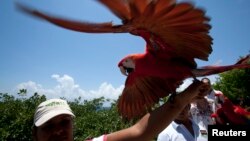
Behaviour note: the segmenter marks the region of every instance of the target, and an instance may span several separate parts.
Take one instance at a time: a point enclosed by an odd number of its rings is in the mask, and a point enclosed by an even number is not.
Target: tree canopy
[[[216,83],[212,86],[216,89],[222,91],[225,96],[226,96],[232,101],[236,104],[240,104],[241,101],[242,103],[241,104],[246,107],[249,107],[250,105],[250,69],[235,69],[237,70],[233,70],[219,74],[219,78],[218,76]]]

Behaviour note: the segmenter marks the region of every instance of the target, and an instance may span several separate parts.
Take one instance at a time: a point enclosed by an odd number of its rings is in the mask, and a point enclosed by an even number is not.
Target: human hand
[[[204,95],[205,97],[210,88],[210,87],[211,86],[206,83],[204,83],[198,80],[194,80],[194,82],[187,87],[182,93],[181,95],[182,99],[182,101],[185,100],[187,100],[191,102],[196,100],[204,98]]]

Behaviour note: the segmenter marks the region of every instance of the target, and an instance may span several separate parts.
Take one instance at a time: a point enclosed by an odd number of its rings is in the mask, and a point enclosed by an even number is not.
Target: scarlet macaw
[[[245,109],[238,105],[235,105],[226,97],[225,96],[222,105],[222,107],[217,110],[217,111],[210,116],[214,117],[217,121],[217,124],[228,124],[239,125],[243,125],[250,124],[250,112],[246,111]]]
[[[205,14],[205,10],[195,7],[193,3],[185,2],[177,3],[176,0],[97,0],[102,4],[108,7],[116,16],[122,20],[122,25],[114,25],[110,22],[102,23],[78,22],[52,16],[38,11],[23,5],[18,6],[21,10],[31,15],[36,16],[61,27],[80,32],[93,33],[131,33],[132,35],[141,36],[146,42],[146,48],[144,53],[128,55],[119,62],[118,66],[123,74],[127,76],[124,90],[118,100],[118,109],[122,117],[129,119],[141,116],[151,109],[154,104],[158,102],[160,98],[167,96],[171,93],[175,93],[177,87],[187,78],[209,75],[219,73],[236,68],[249,68],[250,64],[240,63],[229,66],[206,66],[198,69],[194,59],[208,60],[208,56],[212,51],[212,39],[209,33],[211,27],[209,24],[210,19]],[[250,58],[249,55],[246,60]]]

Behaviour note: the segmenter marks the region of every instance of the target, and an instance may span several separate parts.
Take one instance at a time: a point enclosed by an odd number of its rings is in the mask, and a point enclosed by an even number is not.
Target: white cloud
[[[52,88],[46,89],[48,88],[44,88],[41,84],[37,84],[36,82],[30,81],[21,83],[16,87],[16,91],[18,91],[21,89],[26,89],[28,93],[27,92],[27,97],[33,96],[32,95],[36,92],[39,94],[43,94],[48,98],[56,98],[63,97],[67,99],[68,100],[73,100],[79,97],[80,97],[84,100],[91,100],[95,98],[97,98],[104,97],[105,99],[116,100],[117,100],[120,95],[121,94],[124,87],[124,85],[122,85],[116,88],[111,84],[107,82],[103,82],[97,89],[93,90],[85,90],[81,88],[77,83],[76,85],[74,80],[71,76],[67,75],[59,76],[61,75],[53,74],[55,75],[51,75],[52,79],[56,80],[58,84]],[[192,83],[193,79],[189,78],[191,79],[186,79],[182,85],[177,89],[178,92],[182,91],[186,88]],[[211,81],[213,83],[214,83],[216,79],[215,80],[216,75],[213,75],[208,77]],[[109,103],[104,103],[107,104]]]
[[[17,85],[16,89],[17,91],[21,89],[27,89],[27,95],[28,97],[32,95],[36,92],[39,94],[43,94],[48,98],[56,98],[63,97],[67,99],[68,100],[74,100],[75,98],[82,97],[82,99],[86,100],[90,100],[95,98],[104,97],[107,99],[116,100],[121,93],[124,87],[123,85],[122,85],[117,88],[115,88],[110,84],[106,82],[102,83],[98,89],[96,90],[84,90],[77,84],[75,84],[74,79],[68,75],[64,75],[62,76],[55,74],[54,75],[50,76],[58,82],[58,84],[54,87],[49,89],[43,88],[43,86],[42,85],[32,81],[24,82],[18,85]]]

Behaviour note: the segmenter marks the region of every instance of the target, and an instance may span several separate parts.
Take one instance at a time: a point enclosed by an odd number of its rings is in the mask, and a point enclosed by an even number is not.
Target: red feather
[[[223,121],[219,124],[228,124],[226,123],[237,125],[242,125],[249,124],[250,118],[250,112],[246,111],[246,110],[239,106],[234,105],[229,99],[225,97],[224,102],[222,105],[222,106],[219,110],[218,108],[217,112],[212,116],[220,118],[220,121]]]
[[[184,2],[178,3],[174,0],[97,0],[104,5],[119,18],[120,18],[123,24],[114,26],[111,22],[101,23],[79,22],[56,17],[34,10],[26,6],[18,4],[18,8],[28,14],[35,16],[62,27],[79,32],[94,33],[130,33],[137,36],[141,36],[146,42],[146,51],[141,54],[136,54],[130,55],[122,59],[118,65],[121,69],[123,73],[127,73],[127,78],[123,92],[118,101],[118,105],[119,113],[125,118],[130,119],[136,117],[141,116],[151,109],[154,104],[158,102],[161,97],[167,96],[171,93],[175,93],[176,88],[181,84],[184,79],[191,77],[204,76],[219,73],[237,68],[250,68],[250,65],[246,63],[250,57],[240,61],[234,65],[228,66],[207,66],[198,68],[195,59],[208,60],[208,57],[212,51],[212,39],[209,33],[211,27],[209,24],[210,18],[205,15],[206,10],[195,7],[193,3]]]

